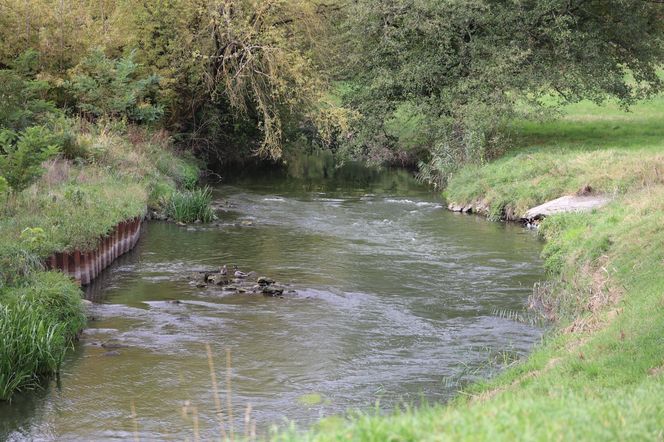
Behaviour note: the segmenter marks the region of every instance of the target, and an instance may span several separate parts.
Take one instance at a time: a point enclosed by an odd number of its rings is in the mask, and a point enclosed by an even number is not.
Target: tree
[[[324,18],[315,2],[299,0],[169,0],[164,3],[145,2],[135,16],[136,40],[139,59],[147,65],[157,66],[164,77],[169,101],[167,120],[181,129],[189,131],[200,145],[202,138],[229,141],[229,134],[236,134],[235,143],[240,151],[249,146],[249,153],[268,158],[279,158],[290,131],[302,121],[317,114],[319,101],[326,89],[326,75],[317,62],[316,40],[325,30]]]
[[[0,128],[10,128],[16,130],[20,130],[31,125],[44,123],[48,119],[56,112],[55,106],[45,98],[48,92],[48,83],[42,80],[34,79],[38,68],[37,63],[38,55],[35,51],[29,50],[11,62],[11,69],[0,69]]]
[[[358,152],[385,147],[399,149],[385,124],[405,106],[421,118],[422,130],[428,134],[429,158],[447,173],[461,162],[486,160],[497,152],[505,123],[527,105],[542,107],[547,96],[556,95],[558,104],[588,99],[600,102],[610,96],[627,105],[662,89],[657,71],[664,55],[664,31],[661,19],[662,6],[641,0],[518,0],[514,1],[498,0],[361,0],[349,4],[341,28],[346,52],[351,54],[343,78],[350,86],[344,102],[363,115],[364,132],[357,133],[353,141]]]

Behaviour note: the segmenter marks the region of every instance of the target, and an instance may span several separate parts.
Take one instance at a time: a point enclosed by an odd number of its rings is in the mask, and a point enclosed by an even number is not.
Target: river
[[[387,411],[402,403],[447,400],[462,384],[493,373],[496,360],[525,356],[542,335],[542,328],[510,318],[509,312],[523,312],[534,281],[542,280],[541,245],[532,233],[521,228],[445,211],[441,200],[402,172],[389,172],[363,180],[330,180],[318,182],[270,177],[242,179],[215,188],[215,198],[230,202],[220,213],[219,225],[182,227],[160,222],[147,223],[137,248],[114,264],[88,291],[94,319],[64,363],[59,382],[53,381],[42,391],[17,395],[11,404],[0,404],[0,440],[114,440],[138,436],[143,440],[192,438],[196,429],[203,439],[220,434],[206,345],[210,344],[226,424],[226,350],[230,349],[233,421],[235,433],[243,435],[246,406],[251,403],[250,422],[263,435],[271,425],[292,421],[304,428],[324,417],[377,405]],[[276,298],[225,293],[217,288],[199,288],[186,277],[194,271],[218,267],[226,262],[291,285],[298,293]],[[109,356],[100,343],[121,344]]]

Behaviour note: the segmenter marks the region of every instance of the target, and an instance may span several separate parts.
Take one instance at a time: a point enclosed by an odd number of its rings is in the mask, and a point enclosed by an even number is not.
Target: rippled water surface
[[[319,184],[277,179],[250,180],[216,188],[216,198],[229,201],[231,206],[220,211],[220,225],[183,227],[157,222],[148,224],[136,250],[119,261],[88,291],[95,319],[65,363],[60,381],[35,394],[19,395],[11,405],[0,403],[0,439],[93,440],[132,438],[136,431],[143,440],[193,438],[195,422],[182,412],[184,403],[196,408],[201,438],[219,434],[205,342],[211,344],[224,411],[226,407],[226,347],[232,353],[232,397],[235,432],[243,433],[246,404],[252,404],[251,419],[260,434],[289,418],[304,427],[326,416],[374,406],[377,400],[385,410],[401,402],[440,401],[450,397],[458,383],[485,374],[487,363],[496,352],[524,355],[541,336],[539,328],[506,319],[499,311],[522,311],[533,283],[541,278],[540,247],[533,235],[521,228],[445,212],[439,198],[412,182],[405,174],[392,172],[369,181]],[[216,288],[197,288],[187,276],[194,271],[218,267],[227,262],[292,285],[298,294],[277,298],[231,294]],[[121,343],[114,356],[105,355],[104,342]],[[138,417],[132,419],[132,402]]]

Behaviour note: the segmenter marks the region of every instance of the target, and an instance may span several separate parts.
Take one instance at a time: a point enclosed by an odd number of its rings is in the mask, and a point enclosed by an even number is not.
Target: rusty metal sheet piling
[[[82,285],[87,285],[118,258],[134,248],[138,241],[142,225],[142,218],[138,217],[120,222],[110,233],[99,240],[96,249],[89,251],[76,250],[72,252],[61,252],[55,253],[45,260],[45,266],[49,269],[53,270],[57,269],[69,275]]]

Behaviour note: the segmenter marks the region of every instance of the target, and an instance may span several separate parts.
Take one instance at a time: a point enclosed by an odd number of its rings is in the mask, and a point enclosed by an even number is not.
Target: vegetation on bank
[[[28,52],[15,61],[12,68],[0,70],[0,75],[5,81],[0,86],[0,279],[0,400],[9,399],[15,391],[37,387],[44,378],[57,372],[63,357],[85,322],[80,289],[69,277],[57,272],[45,272],[43,261],[55,252],[90,250],[121,221],[144,215],[147,207],[164,211],[178,188],[191,187],[198,181],[199,170],[193,160],[177,155],[166,133],[129,124],[126,118],[94,121],[68,116],[51,101],[44,98],[48,89],[32,70],[36,61],[35,54]],[[136,102],[130,97],[122,108],[127,115],[136,114]],[[134,98],[135,85],[124,82]],[[149,112],[147,106],[140,106],[143,113]],[[99,110],[107,105],[101,100]]]
[[[210,205],[212,198],[212,191],[207,187],[203,189],[199,189],[180,191],[173,193],[166,208],[167,215],[176,221],[185,223],[202,222],[209,222],[213,220],[215,215]]]
[[[101,238],[110,232],[120,221],[144,215],[147,207],[166,212],[177,189],[197,183],[198,169],[193,162],[177,156],[165,134],[136,127],[115,127],[79,122],[75,137],[78,156],[73,161],[57,155],[42,165],[39,179],[23,191],[7,193],[0,220],[0,369],[0,400],[9,399],[14,392],[36,387],[44,377],[57,372],[65,352],[71,345],[84,323],[80,288],[67,276],[58,272],[45,272],[42,262],[54,252],[94,249]]]
[[[9,399],[15,391],[38,387],[44,378],[58,371],[66,352],[70,347],[72,338],[81,330],[85,323],[85,319],[80,300],[80,289],[61,273],[51,272],[41,272],[34,269],[35,273],[20,286],[13,289],[0,291],[0,400]]]
[[[664,120],[664,98],[637,105],[632,113],[625,113],[611,106],[599,107],[585,103],[567,108],[563,120],[541,124],[521,123],[517,126],[520,145],[505,156],[483,167],[467,166],[452,178],[446,193],[463,205],[485,198],[491,212],[493,205],[521,208],[573,192],[586,183],[599,191],[610,192],[616,198],[610,205],[592,213],[554,215],[543,221],[539,232],[546,240],[543,256],[550,280],[533,294],[532,301],[558,322],[557,330],[547,335],[542,344],[525,360],[512,364],[499,377],[465,387],[450,404],[409,408],[387,415],[360,413],[345,420],[327,419],[305,434],[293,430],[275,435],[273,439],[322,441],[343,440],[381,441],[460,440],[658,440],[664,436],[664,296],[664,191],[662,126],[655,122]],[[624,160],[615,164],[605,159],[612,157]],[[534,158],[544,161],[540,168]]]
[[[507,151],[501,159],[482,166],[472,165],[463,168],[451,178],[445,193],[446,198],[450,203],[471,204],[493,218],[519,218],[530,208],[563,195],[574,194],[589,186],[584,192],[608,194],[617,196],[661,183],[664,176],[664,99],[657,98],[634,104],[627,113],[614,103],[599,106],[586,102],[565,107],[561,118],[544,123],[523,121],[513,124],[514,138],[518,148]]]

